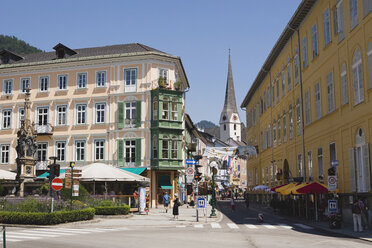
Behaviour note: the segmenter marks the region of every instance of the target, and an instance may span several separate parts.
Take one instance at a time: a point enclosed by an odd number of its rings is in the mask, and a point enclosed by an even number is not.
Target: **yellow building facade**
[[[247,138],[249,145],[257,146],[258,154],[248,159],[247,166],[247,177],[248,187],[262,184],[270,186],[276,186],[289,181],[314,181],[327,183],[331,163],[337,168],[338,186],[339,192],[343,194],[357,194],[367,196],[371,191],[371,181],[370,144],[372,136],[372,1],[327,0],[321,1],[305,0],[301,3],[269,55],[248,92],[241,106],[246,109],[247,125]]]

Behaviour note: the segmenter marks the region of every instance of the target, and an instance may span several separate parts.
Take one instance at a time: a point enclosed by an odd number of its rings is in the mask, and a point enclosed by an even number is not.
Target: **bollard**
[[[6,234],[5,225],[3,225],[3,248],[6,248]]]

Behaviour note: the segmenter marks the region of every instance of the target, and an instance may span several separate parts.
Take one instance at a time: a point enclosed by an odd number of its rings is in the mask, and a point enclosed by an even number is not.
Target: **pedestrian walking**
[[[176,194],[174,195],[175,199],[174,201],[173,210],[174,220],[178,220],[179,213],[179,209],[180,203],[178,197],[178,195]]]
[[[163,200],[163,204],[165,209],[166,214],[168,211],[168,209],[170,197],[167,193],[168,192],[164,192]]]
[[[236,205],[234,199],[232,195],[230,199],[231,208],[232,212],[235,212]]]
[[[362,232],[363,230],[361,220],[361,212],[362,210],[359,204],[358,200],[356,200],[352,206],[353,221],[354,227],[354,232],[358,232],[358,228],[359,228],[359,232]]]

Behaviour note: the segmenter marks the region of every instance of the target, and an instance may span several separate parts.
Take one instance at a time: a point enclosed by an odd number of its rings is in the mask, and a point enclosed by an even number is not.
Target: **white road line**
[[[43,229],[39,229],[40,231],[53,232],[61,233],[76,234],[86,234],[91,232],[88,231],[84,231],[82,230],[80,231],[68,229],[52,229],[47,228]],[[37,230],[36,228],[35,230]],[[80,230],[79,228],[78,230]]]
[[[56,234],[46,234],[34,231],[22,231],[20,232],[15,233],[13,231],[12,234],[27,235],[25,236],[30,235],[36,236],[47,237],[56,237],[58,236],[57,232]],[[10,233],[9,231],[8,233]]]
[[[226,224],[230,227],[228,228],[234,229],[238,229],[239,227],[234,223],[228,223]]]
[[[211,223],[211,227],[214,228],[221,228],[220,224],[216,223]]]
[[[293,224],[301,228],[306,229],[308,230],[313,229],[313,228],[306,225],[300,224]]]
[[[19,242],[24,240],[14,239],[13,239],[6,237],[6,241],[9,242]],[[1,237],[0,241],[2,242],[3,240]]]
[[[6,241],[9,236],[9,238],[28,239],[32,239],[36,240],[37,239],[41,239],[41,237],[37,237],[21,236],[20,238],[20,235],[6,234]]]
[[[284,224],[279,224],[280,227],[287,229],[292,229],[292,226],[291,226]]]
[[[203,224],[197,224],[193,226],[196,228],[203,228],[204,227]]]
[[[246,224],[245,226],[249,228],[250,229],[257,229],[258,227],[252,224]]]
[[[267,224],[263,224],[261,225],[268,229],[276,229],[276,227],[272,225]]]
[[[176,226],[176,228],[185,228],[187,226],[182,225],[180,226]]]

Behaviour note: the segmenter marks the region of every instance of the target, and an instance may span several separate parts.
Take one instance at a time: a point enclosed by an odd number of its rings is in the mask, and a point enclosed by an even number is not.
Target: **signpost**
[[[196,165],[197,163],[197,161],[192,159],[186,159],[185,162],[187,165]]]
[[[328,176],[328,191],[332,191],[336,192],[337,188],[337,176]]]
[[[337,167],[339,164],[339,160],[332,160],[331,163],[331,167]]]
[[[200,208],[205,208],[206,206],[206,199],[203,197],[199,197],[197,200],[197,207]]]
[[[328,212],[332,213],[337,212],[338,212],[338,205],[337,200],[328,200]]]
[[[57,191],[61,190],[63,187],[63,183],[62,179],[58,178],[54,178],[52,181],[51,185],[54,190]]]
[[[186,170],[186,183],[192,183],[194,178],[194,169],[192,167],[188,167]]]

